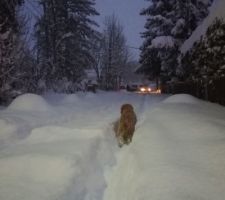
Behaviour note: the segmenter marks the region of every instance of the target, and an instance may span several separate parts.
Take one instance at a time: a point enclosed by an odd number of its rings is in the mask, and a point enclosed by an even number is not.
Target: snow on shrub
[[[35,94],[28,93],[17,97],[9,106],[8,109],[24,111],[50,111],[51,109],[50,105],[46,102],[44,98],[40,96]]]

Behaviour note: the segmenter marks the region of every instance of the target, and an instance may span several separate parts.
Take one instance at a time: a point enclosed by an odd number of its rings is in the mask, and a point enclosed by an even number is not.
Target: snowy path
[[[146,148],[141,147],[142,152],[138,152],[137,145],[138,139],[143,132],[143,126],[147,123],[148,125],[148,117],[152,110],[155,106],[155,101],[154,96],[144,95],[141,100],[139,106],[137,110],[138,121],[135,132],[134,139],[136,144],[133,144],[129,146],[124,146],[116,155],[116,164],[110,172],[106,174],[106,178],[108,186],[104,194],[104,200],[131,200],[142,199],[138,197],[140,197],[136,187],[138,186],[142,187],[140,176],[144,169],[142,168],[140,173],[140,169],[137,165],[141,164],[139,162],[145,162],[142,167],[148,167],[151,163],[146,162],[151,160],[145,160],[145,158],[141,155],[142,153],[148,156],[150,153],[148,148],[149,146],[149,140],[144,140],[148,143],[146,144],[141,137],[141,146],[145,144]],[[144,130],[147,134],[150,130]],[[158,95],[159,102],[162,100]],[[143,176],[147,175],[148,174],[143,174]],[[143,198],[144,200],[149,198]],[[144,160],[140,159],[143,157]]]
[[[107,93],[101,92],[97,94],[87,93],[81,93],[73,95],[61,95],[49,94],[42,97],[28,94],[18,98],[7,108],[0,111],[0,200],[7,200],[129,200],[179,200],[183,199],[194,200],[225,200],[225,110],[220,106],[200,101],[187,95],[180,95],[169,97],[161,95],[142,95],[131,93]],[[138,121],[133,141],[129,146],[118,148],[114,135],[112,124],[120,116],[120,106],[124,103],[130,103],[134,106]]]

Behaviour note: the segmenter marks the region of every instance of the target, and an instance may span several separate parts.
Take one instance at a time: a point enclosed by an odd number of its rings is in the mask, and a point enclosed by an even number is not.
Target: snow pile
[[[12,110],[29,111],[50,111],[51,109],[51,108],[43,98],[43,97],[40,96],[35,94],[24,94],[19,96],[7,107]]]
[[[199,103],[199,99],[196,98],[190,95],[186,94],[176,94],[178,95],[174,95],[170,97],[168,97],[165,101],[164,99],[164,103],[187,103],[194,104]]]
[[[201,25],[197,27],[195,31],[194,31],[189,39],[185,41],[181,48],[181,52],[184,53],[188,51],[193,45],[196,41],[200,40],[201,36],[204,36],[208,28],[213,22],[216,18],[225,18],[225,14],[224,10],[225,6],[225,1],[223,0],[214,0],[214,1],[210,9],[210,12],[208,17],[206,17],[206,18]]]
[[[0,189],[0,195],[1,199],[10,200],[16,199],[18,200],[45,199],[47,200],[56,199],[61,196],[65,189],[71,182],[75,172],[74,173],[73,163],[71,160],[64,158],[60,158],[57,156],[49,156],[44,154],[33,154],[26,151],[26,155],[10,156],[12,157],[2,158],[0,161],[0,172],[1,180]]]

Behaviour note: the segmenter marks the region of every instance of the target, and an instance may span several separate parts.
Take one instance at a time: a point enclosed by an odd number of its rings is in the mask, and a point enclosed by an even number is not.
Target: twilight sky
[[[143,41],[140,36],[140,32],[144,32],[145,17],[139,15],[140,12],[142,8],[144,8],[149,5],[149,2],[146,2],[146,0],[96,0],[96,9],[100,14],[96,21],[97,21],[100,26],[102,26],[105,16],[111,15],[114,13],[117,17],[119,21],[124,28],[124,33],[126,37],[127,41],[127,45],[139,48]],[[135,59],[138,59],[139,54],[139,50],[134,49],[130,49]]]
[[[139,15],[141,9],[145,8],[149,5],[149,1],[143,0],[96,0],[96,4],[95,6],[96,10],[101,14],[97,17],[95,19],[100,26],[100,30],[101,30],[105,17],[110,15],[115,14],[124,29],[124,33],[127,40],[127,45],[133,47],[139,48],[141,45],[143,40],[140,36],[140,32],[144,32],[144,25],[146,21],[144,16]],[[40,16],[40,11],[37,2],[32,0],[27,0],[23,9],[23,12],[31,19],[28,26],[33,27],[35,22],[35,18]],[[138,60],[140,51],[137,49],[129,48],[134,57],[134,59]],[[29,30],[32,32],[33,28]],[[33,45],[32,41],[29,42]]]

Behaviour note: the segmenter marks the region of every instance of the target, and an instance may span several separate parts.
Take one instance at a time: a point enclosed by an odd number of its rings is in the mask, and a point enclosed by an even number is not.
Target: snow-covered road
[[[141,95],[133,93],[119,92],[110,93],[100,92],[96,94],[88,93],[81,93],[70,95],[64,95],[48,94],[42,97],[36,95],[28,94],[19,97],[7,108],[0,111],[0,200],[124,200],[178,200],[182,199],[195,200],[225,200],[225,108],[221,106],[204,102],[187,95],[177,95],[168,97],[164,95]],[[120,116],[120,106],[124,103],[130,103],[134,106],[138,119],[135,135],[132,144],[119,149],[114,136],[112,123]]]

